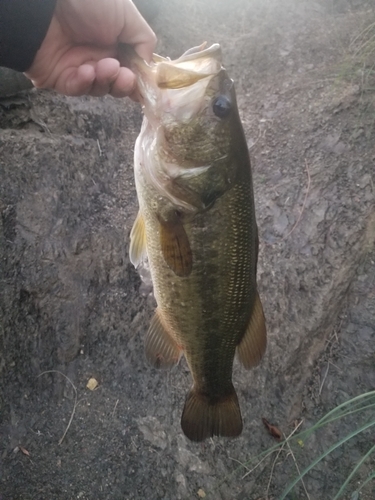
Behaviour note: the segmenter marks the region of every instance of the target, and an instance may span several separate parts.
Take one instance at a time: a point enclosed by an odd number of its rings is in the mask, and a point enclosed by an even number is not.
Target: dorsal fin
[[[237,347],[237,356],[242,365],[247,369],[249,369],[257,365],[260,361],[265,351],[267,342],[266,333],[265,319],[261,302],[257,291],[256,293],[256,297],[249,323],[245,333],[240,343]]]

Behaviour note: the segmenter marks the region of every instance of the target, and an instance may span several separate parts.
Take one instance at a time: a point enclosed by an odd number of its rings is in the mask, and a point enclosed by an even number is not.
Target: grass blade
[[[369,456],[373,453],[375,449],[375,444],[362,458],[357,464],[352,471],[345,481],[342,485],[340,489],[333,499],[334,500],[338,500],[345,490],[346,487],[349,483],[352,478],[356,473],[360,467]]]
[[[343,444],[348,441],[355,436],[375,425],[375,421],[372,421],[357,429],[337,442],[316,459],[295,479],[287,488],[282,494],[279,500],[284,500],[287,494],[291,492],[295,485],[312,469],[322,460],[328,455]]]

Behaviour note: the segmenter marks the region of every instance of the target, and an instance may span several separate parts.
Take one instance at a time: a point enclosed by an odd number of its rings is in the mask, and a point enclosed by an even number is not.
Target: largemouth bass
[[[157,306],[145,343],[146,356],[154,366],[166,368],[176,364],[184,353],[193,378],[193,386],[187,396],[181,422],[182,430],[190,440],[201,441],[214,435],[232,437],[238,436],[242,430],[242,419],[237,396],[232,383],[232,367],[235,354],[247,369],[258,364],[266,348],[266,331],[262,305],[257,291],[256,276],[258,242],[249,154],[237,107],[233,83],[222,66],[220,45],[215,44],[207,48],[203,46],[191,49],[175,61],[155,55],[152,63],[148,64],[133,55],[130,66],[137,76],[139,96],[145,116],[135,147],[135,179],[140,211],[131,232],[130,260],[137,267],[148,258]]]

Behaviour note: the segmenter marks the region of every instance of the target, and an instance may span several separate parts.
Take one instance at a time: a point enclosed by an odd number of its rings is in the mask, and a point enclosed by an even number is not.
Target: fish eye
[[[224,95],[220,95],[214,99],[212,107],[214,114],[218,117],[222,119],[228,117],[230,113],[232,108],[230,100],[225,96]]]

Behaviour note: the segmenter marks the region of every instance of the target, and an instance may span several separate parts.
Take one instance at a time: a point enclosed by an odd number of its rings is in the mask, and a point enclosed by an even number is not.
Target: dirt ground
[[[334,407],[355,396],[375,389],[375,194],[375,76],[359,50],[362,30],[375,21],[374,2],[356,0],[316,1],[290,0],[191,2],[161,0],[152,24],[160,39],[158,52],[174,57],[205,40],[222,44],[225,64],[236,85],[239,106],[252,159],[260,244],[258,280],[267,320],[269,343],[266,356],[259,367],[250,373],[235,364],[234,379],[244,419],[244,432],[238,440],[212,439],[200,444],[189,443],[180,430],[181,410],[192,379],[184,361],[170,372],[159,372],[146,364],[142,344],[155,305],[128,259],[129,234],[137,211],[132,165],[133,147],[142,119],[139,105],[123,100],[62,97],[47,91],[34,91],[0,102],[0,500],[186,499],[209,498],[224,500],[277,500],[295,475],[336,441],[359,427],[370,416],[362,413],[324,428],[296,447],[269,456],[254,471],[249,461],[275,444],[262,422],[263,416],[288,436],[301,421],[300,431],[309,427]],[[335,451],[305,477],[305,488],[299,483],[287,499],[330,500],[375,439],[369,429]],[[375,455],[370,456],[341,497],[347,500],[374,500],[374,479],[357,494],[358,487],[375,469]],[[92,376],[100,383],[94,392],[85,386]]]

